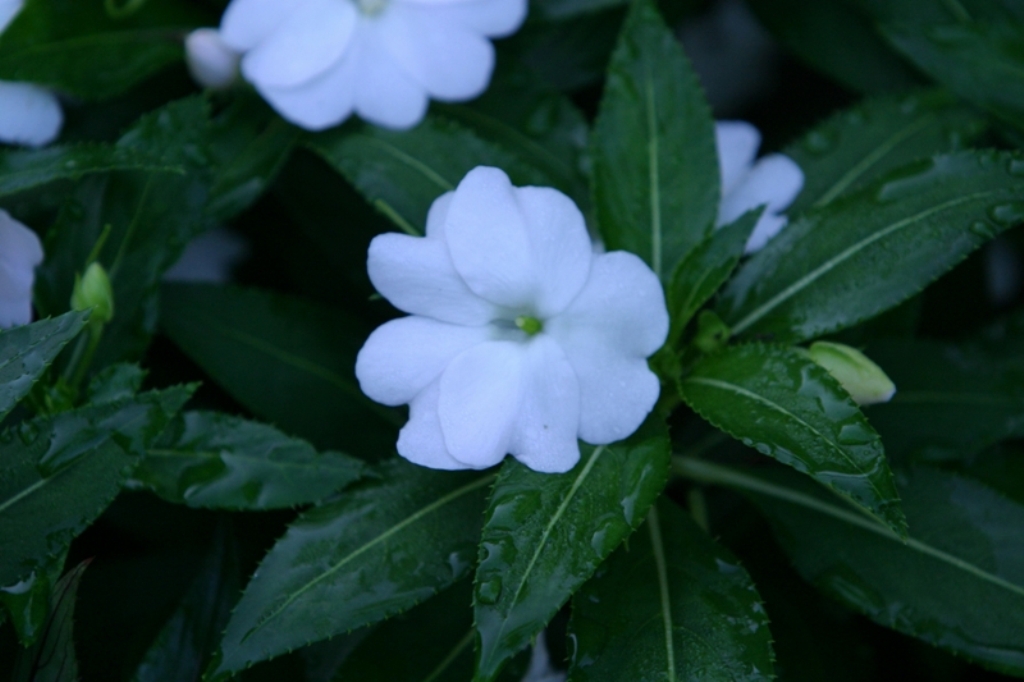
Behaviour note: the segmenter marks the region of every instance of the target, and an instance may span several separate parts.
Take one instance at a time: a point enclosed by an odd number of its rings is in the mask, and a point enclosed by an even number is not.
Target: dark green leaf
[[[32,571],[66,549],[71,540],[95,519],[117,494],[137,455],[159,434],[190,395],[191,389],[180,387],[160,392],[146,393],[131,401],[82,408],[29,422],[7,431],[1,436],[4,460],[0,473],[0,537],[4,537],[4,550],[0,555],[0,585],[10,585],[29,576]]]
[[[67,557],[67,550],[57,554],[44,564],[37,567],[28,578],[14,585],[0,588],[0,602],[6,609],[0,609],[2,616],[9,615],[19,642],[24,647],[32,646],[44,630],[50,613],[51,588],[59,582]]]
[[[620,548],[574,598],[570,633],[576,645],[570,675],[571,682],[629,682],[769,680],[773,678],[773,657],[767,616],[752,581],[736,558],[706,535],[693,521],[674,504],[663,498],[651,510],[645,523],[627,545]]]
[[[147,651],[135,674],[133,682],[198,682],[228,618],[239,591],[239,577],[234,545],[221,524],[214,536],[212,547],[198,575],[171,616]]]
[[[777,536],[804,577],[819,588],[879,623],[1014,676],[1024,675],[1024,553],[1019,539],[1024,523],[1024,508],[979,484],[949,473],[919,467],[901,478],[901,494],[913,534],[904,540],[887,528],[867,518],[792,475],[758,476],[700,461],[686,460],[681,469],[691,478],[732,486],[748,492],[777,529]]]
[[[598,224],[607,248],[630,250],[643,258],[663,281],[668,281],[679,262],[713,230],[720,198],[719,177],[712,116],[695,75],[675,36],[666,26],[650,0],[633,2],[609,68],[609,73],[592,138],[593,186]]]
[[[836,201],[793,222],[743,266],[725,288],[717,311],[735,332],[766,336],[782,341],[800,341],[854,325],[904,301],[996,235],[1024,219],[1024,159],[1007,153],[973,151],[944,155],[905,166],[859,192]]]
[[[29,325],[17,327],[0,332],[0,421],[4,418],[17,403],[28,394],[35,383],[54,360],[66,344],[80,332],[87,318],[87,313],[73,312],[56,318],[41,320]]]
[[[220,651],[212,666],[215,680],[298,647],[376,622],[416,604],[466,575],[472,566],[481,525],[486,492],[495,477],[428,470],[395,459],[382,467],[382,481],[349,491],[337,501],[303,513],[265,557],[228,623]]]
[[[50,613],[44,635],[40,641],[32,647],[21,652],[13,679],[17,682],[79,682],[78,667],[73,638],[74,612],[78,587],[89,562],[85,561],[70,571],[55,585],[50,603]]]
[[[955,151],[967,146],[985,130],[985,120],[971,109],[957,105],[954,99],[945,91],[933,90],[914,94],[871,98],[851,109],[839,113],[813,129],[784,151],[805,171],[803,191],[787,211],[792,215],[828,204],[837,198],[863,188],[886,173],[911,162],[945,152]]]
[[[474,608],[478,639],[477,680],[493,680],[504,662],[526,646],[579,587],[591,576],[599,564],[641,523],[647,510],[666,484],[670,456],[668,439],[655,418],[651,418],[640,432],[627,441],[607,446],[584,446],[582,459],[572,471],[558,475],[538,473],[511,459],[504,464],[491,497],[481,541],[481,558],[475,580]]]
[[[730,347],[702,359],[681,382],[680,389],[687,403],[713,425],[761,452],[797,469],[852,500],[900,534],[906,534],[906,524],[893,478],[885,457],[881,440],[855,403],[829,373],[795,350],[777,346],[750,344]]]
[[[745,246],[760,216],[761,211],[752,211],[745,214],[729,225],[718,229],[696,246],[677,266],[667,291],[667,303],[671,319],[671,326],[668,345],[673,346],[679,341],[687,324],[704,303],[708,301],[734,270],[744,252]]]
[[[139,150],[89,143],[74,145],[57,145],[38,150],[9,149],[0,151],[0,197],[22,191],[61,179],[77,179],[86,175],[123,170],[180,173],[184,173],[184,166],[163,164],[159,158]]]
[[[354,376],[354,358],[366,334],[362,325],[336,310],[299,299],[262,291],[198,284],[166,284],[163,288],[161,326],[177,345],[238,401],[258,415],[274,422],[282,429],[313,441],[318,447],[338,447],[372,457],[376,453],[394,452],[396,413],[369,400],[361,393]]]
[[[198,507],[244,510],[261,510],[292,507],[321,500],[360,477],[366,467],[362,462],[343,454],[331,451],[319,453],[305,441],[289,437],[270,426],[214,412],[187,412],[178,423],[150,448],[134,472],[131,485],[148,488],[170,501]]]
[[[132,398],[139,391],[146,376],[147,372],[137,365],[126,363],[115,363],[96,373],[89,383],[87,393],[87,402],[94,405],[106,403],[110,403]]]
[[[109,226],[109,236],[96,258],[109,272],[113,287],[115,316],[107,326],[95,360],[101,366],[118,360],[139,358],[156,326],[160,277],[178,258],[189,240],[207,227],[204,217],[208,181],[205,174],[208,107],[203,97],[193,97],[173,102],[145,116],[117,142],[118,149],[159,158],[162,163],[186,167],[188,175],[136,172],[126,172],[84,179],[68,196],[55,225],[46,237],[47,260],[40,269],[36,291],[37,303],[46,315],[67,310],[76,273],[82,273],[104,230]]]
[[[413,130],[399,132],[368,125],[349,125],[308,137],[307,144],[343,175],[375,206],[409,234],[422,234],[425,228],[427,213],[432,202],[446,192],[454,190],[465,174],[478,165],[495,166],[505,171],[515,185],[550,185],[555,184],[545,173],[527,164],[510,151],[482,138],[460,125],[439,117],[429,116]]]

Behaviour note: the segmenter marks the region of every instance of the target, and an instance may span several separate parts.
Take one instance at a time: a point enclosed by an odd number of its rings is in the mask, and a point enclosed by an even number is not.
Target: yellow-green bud
[[[821,341],[812,344],[807,352],[814,362],[827,370],[843,387],[859,406],[886,402],[891,399],[896,390],[895,385],[880,367],[858,350],[843,344]]]
[[[697,322],[697,331],[693,343],[700,350],[705,353],[713,352],[726,344],[731,336],[731,331],[718,315],[711,311],[705,310],[700,313]]]
[[[71,306],[73,310],[82,311],[92,309],[90,322],[94,324],[104,324],[110,322],[114,315],[114,298],[111,284],[105,269],[97,262],[92,262],[81,277],[77,275],[71,299]]]

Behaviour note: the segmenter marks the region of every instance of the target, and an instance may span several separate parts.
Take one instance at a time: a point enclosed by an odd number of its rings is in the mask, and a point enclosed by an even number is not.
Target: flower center
[[[543,325],[541,321],[534,317],[522,315],[516,318],[515,321],[516,326],[529,336],[533,336],[542,331]]]
[[[385,9],[389,2],[389,0],[354,0],[357,7],[365,16],[375,16],[381,13]]]

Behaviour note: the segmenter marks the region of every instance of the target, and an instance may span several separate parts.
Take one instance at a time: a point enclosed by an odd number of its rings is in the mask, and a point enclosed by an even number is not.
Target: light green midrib
[[[150,173],[165,173],[179,175],[185,175],[185,169],[181,166],[168,166],[141,164],[133,164],[129,162],[87,166],[80,170],[62,172],[52,179],[63,179],[70,176],[77,176],[92,175],[120,170],[131,170]],[[0,197],[24,191],[25,187],[19,183],[27,179],[31,180],[34,176],[47,175],[47,169],[29,168],[21,171],[5,171],[3,177],[3,183],[0,187]],[[14,182],[8,182],[13,178]]]
[[[892,135],[855,165],[813,204],[814,207],[820,207],[828,204],[845,191],[862,176],[865,172],[906,139],[915,134],[932,122],[935,116],[929,115],[906,126]]]
[[[326,458],[321,455],[315,455],[316,460],[308,462],[298,462],[261,458],[241,453],[236,450],[196,450],[156,448],[146,450],[146,457],[156,457],[186,459],[193,459],[202,458],[219,460],[223,456],[227,455],[243,461],[269,465],[277,468],[314,469],[322,470],[328,468],[334,468],[327,466],[330,458]],[[338,468],[345,468],[351,465],[342,463]]]
[[[741,333],[784,302],[865,248],[897,231],[935,214],[968,202],[998,193],[1000,190],[990,190],[961,197],[930,208],[915,215],[896,222],[887,227],[852,245],[818,267],[751,312],[732,327],[734,335]]]
[[[573,483],[569,491],[547,524],[527,565],[520,579],[512,598],[508,603],[513,606],[517,603],[522,591],[552,532],[554,527],[564,514],[569,505],[575,497],[576,493],[588,476],[607,446],[602,445],[596,448],[593,454]],[[503,619],[494,640],[499,642],[509,619]]]
[[[394,158],[398,160],[417,171],[429,180],[434,183],[443,191],[447,192],[456,189],[453,185],[440,174],[425,163],[405,152],[379,139],[371,137],[367,139],[372,143],[380,147]]]
[[[697,383],[728,391],[732,391],[756,401],[798,422],[825,442],[833,449],[855,470],[859,471],[865,478],[874,492],[881,499],[885,498],[872,479],[868,475],[861,471],[859,467],[841,447],[804,420],[772,401],[737,385],[718,380],[700,377],[689,377],[683,383]],[[865,510],[874,515],[873,510]]]
[[[1010,591],[1024,598],[1024,587],[1017,585],[950,554],[910,537],[905,541],[885,525],[872,521],[867,517],[847,511],[821,501],[809,495],[767,482],[728,467],[686,457],[675,457],[673,464],[676,471],[685,477],[703,483],[720,484],[762,494],[816,511],[871,532],[971,574],[984,581]]]
[[[661,528],[656,506],[652,506],[648,514],[648,524],[652,548],[652,552],[656,570],[659,588],[659,598],[662,620],[666,653],[667,681],[672,682],[677,681],[673,635],[674,626],[671,611],[671,604],[666,563],[663,546]]]
[[[422,682],[435,682],[472,642],[475,630],[471,629],[452,649],[438,665],[428,676],[424,678]]]
[[[420,509],[375,537],[370,541],[355,549],[330,568],[311,580],[291,594],[281,605],[260,619],[258,623],[240,639],[241,644],[251,636],[290,607],[297,599],[321,582],[334,574],[347,564],[417,521],[464,495],[489,484],[496,478],[496,474],[491,474],[466,485],[444,496]]]

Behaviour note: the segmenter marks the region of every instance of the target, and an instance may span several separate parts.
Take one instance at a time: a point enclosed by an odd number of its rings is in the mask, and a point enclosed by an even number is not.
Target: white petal
[[[751,254],[761,249],[786,225],[787,221],[786,216],[780,216],[763,213],[750,236],[745,247],[745,254]]]
[[[384,46],[395,62],[434,98],[449,101],[459,101],[474,98],[486,90],[494,65],[494,49],[490,42],[480,34],[450,23],[437,16],[433,8],[410,5],[397,5],[380,18],[379,35],[384,42]]]
[[[760,132],[752,125],[742,121],[718,121],[715,125],[715,133],[721,180],[722,196],[730,193],[752,165],[761,141]],[[726,224],[730,221],[719,224]]]
[[[528,5],[527,0],[394,0],[395,3],[422,8],[444,22],[467,29],[489,37],[502,37],[512,34],[521,26],[527,15]]]
[[[448,324],[416,316],[411,316],[393,320],[376,329],[369,337],[357,356],[355,372],[363,392],[372,399],[382,404],[394,406],[410,403],[426,386],[438,379],[449,364],[457,355],[490,339],[490,330],[485,327],[468,327]]]
[[[780,154],[772,154],[759,160],[750,171],[731,192],[723,195],[718,218],[718,224],[728,224],[746,212],[759,206],[767,205],[767,213],[777,213],[787,207],[801,190],[803,183],[803,173],[797,164],[788,157]]]
[[[231,280],[232,270],[249,253],[249,244],[240,234],[223,227],[216,227],[190,240],[180,258],[162,276],[163,281],[227,283]]]
[[[340,124],[353,112],[359,49],[359,43],[354,39],[348,52],[325,72],[313,80],[293,88],[282,88],[256,87],[277,112],[291,122],[308,130],[318,131]]]
[[[468,325],[484,325],[497,317],[496,308],[472,292],[455,270],[446,246],[442,240],[432,237],[415,237],[401,234],[389,233],[376,236],[370,244],[368,259],[368,274],[377,291],[396,307],[406,312],[452,323]]]
[[[436,238],[446,241],[444,230],[444,225],[447,219],[448,211],[455,192],[449,191],[434,200],[428,212],[426,227],[426,233],[427,237]]]
[[[653,407],[659,394],[659,382],[647,366],[646,359],[664,343],[668,332],[668,315],[661,286],[653,272],[634,254],[618,251],[595,256],[587,284],[565,312],[546,322],[545,332],[558,341],[575,371],[580,385],[581,404],[579,437],[588,442],[598,444],[621,440],[636,430]]]
[[[428,106],[427,91],[399,66],[392,55],[384,48],[382,36],[377,22],[364,21],[359,28],[363,48],[360,55],[355,94],[355,110],[360,117],[373,124],[392,129],[408,129],[420,122],[426,113]]]
[[[44,254],[40,239],[36,233],[20,222],[12,217],[4,210],[0,209],[0,262],[9,267],[16,267],[30,272],[43,261]]]
[[[580,413],[580,388],[575,371],[558,344],[548,336],[541,334],[528,342],[524,359],[522,401],[512,433],[509,452],[525,465],[536,471],[547,473],[562,473],[571,469],[579,461],[580,453],[577,437]]]
[[[2,33],[14,19],[20,11],[24,4],[24,0],[0,0],[0,33]]]
[[[265,39],[287,19],[289,15],[299,9],[307,0],[232,0],[224,12],[221,22],[221,37],[227,45],[239,52],[248,51]]]
[[[248,80],[263,87],[296,87],[322,74],[338,61],[349,47],[359,12],[351,2],[334,0],[307,0],[300,8],[289,14],[286,20],[264,40],[245,55],[242,61],[242,72]]]
[[[186,62],[192,77],[201,86],[214,89],[221,89],[232,85],[237,78],[240,55],[224,43],[216,29],[208,28],[201,28],[190,33],[185,39]]]
[[[399,433],[397,448],[400,455],[415,464],[435,469],[454,470],[473,468],[453,458],[446,447],[438,416],[439,380],[432,383],[410,402],[410,419]]]
[[[12,218],[6,211],[0,210],[0,328],[30,323],[32,314],[31,302],[35,267],[42,263],[43,253],[41,243],[37,235],[27,227]]]
[[[26,83],[0,81],[0,142],[25,145],[35,147],[47,144],[55,139],[59,133],[63,122],[63,115],[59,102],[53,93],[41,87]]]
[[[441,376],[438,414],[448,451],[459,461],[476,468],[484,468],[500,462],[509,449],[512,429],[515,424],[521,402],[524,349],[521,343],[504,341],[491,341],[473,347],[456,357]]]
[[[32,319],[31,296],[25,296],[13,298],[7,298],[0,295],[0,329],[4,329],[16,326],[24,325],[30,323]],[[3,276],[0,272],[0,288],[3,288]]]

